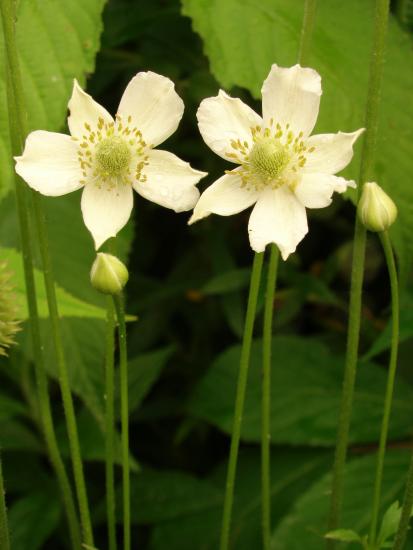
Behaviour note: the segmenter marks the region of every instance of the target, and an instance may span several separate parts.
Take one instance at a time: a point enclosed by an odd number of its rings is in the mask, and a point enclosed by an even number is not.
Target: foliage
[[[117,254],[128,264],[127,311],[134,318],[128,324],[132,475],[132,519],[142,550],[213,550],[217,549],[237,365],[252,255],[247,241],[247,213],[227,218],[213,217],[187,228],[187,219],[136,197],[134,217],[117,238]],[[102,14],[104,0],[47,1],[19,0],[18,32],[30,127],[64,131],[67,100],[75,76],[98,101],[114,113],[126,83],[139,70],[152,70],[172,78],[187,107],[181,124],[167,148],[208,174],[202,190],[228,167],[205,146],[196,130],[195,113],[200,101],[223,88],[258,109],[259,89],[272,61],[286,66],[295,63],[303,4],[302,0],[200,0],[108,1]],[[275,310],[272,381],[272,517],[274,550],[319,549],[323,543],[328,488],[344,358],[354,213],[352,202],[337,198],[329,209],[311,212],[309,234],[289,261],[280,265]],[[38,422],[29,333],[27,329],[19,236],[11,179],[4,83],[0,76],[0,259],[7,258],[20,305],[21,330],[9,358],[0,358],[0,438],[14,550],[65,548],[67,534],[57,489],[45,453]],[[106,548],[104,484],[104,300],[89,284],[89,272],[96,253],[81,217],[78,193],[62,198],[44,198],[68,366],[74,394],[98,549]],[[402,494],[412,433],[412,260],[413,201],[412,192],[412,37],[394,16],[391,22],[376,167],[377,178],[399,207],[400,218],[391,232],[405,284],[401,321],[402,341],[385,476],[381,516]],[[378,240],[372,236],[368,243],[360,361],[345,494],[342,536],[367,532],[390,337],[387,274]],[[323,94],[318,131],[354,130],[363,124],[373,1],[320,2],[310,62],[323,76]],[[236,550],[260,548],[260,342],[264,293],[261,289],[242,437],[242,450],[238,473],[232,537]],[[50,387],[59,442],[68,465],[67,441],[56,380],[56,365],[39,266],[36,272],[46,365],[52,379]],[[357,176],[360,155],[356,156],[347,175]],[[120,469],[116,468],[116,483],[120,491]],[[0,62],[4,56],[0,37]],[[350,541],[344,548],[358,548]],[[405,548],[413,549],[412,537]]]

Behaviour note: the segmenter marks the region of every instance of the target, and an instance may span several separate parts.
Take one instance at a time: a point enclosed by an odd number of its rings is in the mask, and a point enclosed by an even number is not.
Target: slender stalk
[[[378,453],[375,480],[371,522],[369,538],[370,544],[376,544],[377,526],[380,506],[382,482],[386,447],[392,403],[395,377],[396,373],[399,337],[399,303],[398,280],[395,261],[389,236],[387,230],[380,235],[388,269],[391,289],[392,313],[392,332],[390,358],[384,405]]]
[[[308,63],[308,59],[310,48],[316,13],[317,5],[317,0],[305,0],[304,11],[304,15],[301,32],[299,48],[298,61],[299,64],[304,65]]]
[[[3,479],[2,464],[1,455],[0,458],[0,548],[3,550],[10,550],[10,543],[8,521],[7,514],[7,510],[5,498],[5,489]]]
[[[117,546],[116,541],[115,500],[114,473],[114,331],[115,325],[112,299],[108,296],[107,304],[106,350],[105,381],[106,393],[105,391],[106,404],[106,497],[107,511],[108,533],[108,543],[109,550],[116,550]]]
[[[93,535],[86,486],[84,475],[80,446],[73,400],[70,387],[70,383],[63,345],[54,280],[48,242],[46,222],[41,203],[41,196],[33,191],[33,203],[34,215],[38,232],[40,250],[42,261],[45,286],[50,318],[52,339],[54,344],[59,372],[59,381],[63,404],[69,441],[72,464],[79,508],[84,540],[87,545],[94,546]]]
[[[363,279],[366,235],[366,231],[356,215],[353,251],[353,259],[351,283],[346,360],[334,461],[328,527],[329,531],[337,528],[339,524],[342,499],[342,487],[346,460],[357,366],[361,310],[361,300]],[[378,119],[382,77],[382,71],[388,22],[389,0],[376,0],[373,44],[370,63],[369,81],[366,108],[366,134],[364,138],[358,190],[358,199],[360,198],[363,184],[372,176],[377,133]],[[326,545],[328,550],[336,549],[336,542],[332,540],[327,540]]]
[[[277,246],[273,243],[270,247],[270,254],[268,270],[264,315],[263,336],[263,360],[262,393],[261,458],[262,502],[262,524],[263,546],[263,550],[270,550],[271,542],[271,525],[270,456],[271,429],[270,425],[271,409],[271,364],[273,311],[279,253]]]
[[[264,550],[270,550],[271,542],[271,505],[270,482],[271,477],[270,466],[270,446],[271,430],[270,426],[271,410],[271,356],[273,309],[279,253],[277,246],[272,244],[270,250],[264,317],[263,336],[263,366],[262,389],[261,471],[262,485],[262,533]],[[298,63],[302,65],[307,64],[309,55],[312,36],[314,27],[317,5],[317,0],[305,0],[304,11],[298,57]]]
[[[227,473],[220,544],[220,550],[227,550],[229,546],[230,530],[234,493],[234,489],[240,440],[242,419],[245,397],[251,347],[256,310],[257,300],[261,277],[263,259],[264,253],[255,253],[252,269],[248,301],[244,330],[236,395],[235,409],[229,459]]]
[[[122,455],[123,477],[123,515],[124,521],[123,525],[124,533],[124,550],[130,550],[131,546],[130,521],[130,478],[129,455],[129,421],[128,417],[129,413],[128,396],[128,367],[127,352],[126,331],[125,316],[122,296],[113,296],[118,322],[119,345],[120,363],[120,385],[121,407],[121,439]]]
[[[48,382],[44,364],[36,297],[36,292],[33,269],[34,262],[30,244],[31,234],[29,226],[25,184],[16,176],[15,181],[16,201],[21,241],[26,292],[26,297],[28,305],[32,346],[33,350],[38,404],[42,429],[51,463],[58,481],[66,513],[72,547],[77,550],[80,546],[80,535],[77,514],[69,479],[58,446],[54,426],[48,389]],[[0,0],[0,7],[5,41],[6,63],[6,80],[10,130],[13,154],[20,154],[23,145],[25,120],[21,110],[23,105],[21,88],[16,81],[21,82],[17,54],[14,22],[15,16],[13,3],[9,0]]]
[[[413,452],[412,456],[407,477],[406,486],[402,508],[401,516],[398,528],[392,550],[401,550],[404,548],[405,544],[411,516],[413,504]]]

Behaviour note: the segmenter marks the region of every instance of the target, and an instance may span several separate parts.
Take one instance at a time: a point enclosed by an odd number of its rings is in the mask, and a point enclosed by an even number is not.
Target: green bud
[[[13,291],[13,287],[10,281],[12,276],[7,271],[7,266],[6,262],[0,262],[0,355],[7,355],[7,348],[11,345],[15,343],[14,338],[15,333],[19,331],[18,310],[16,297]]]
[[[96,258],[92,266],[90,275],[92,287],[104,294],[114,295],[119,294],[127,283],[129,275],[126,266],[115,256],[105,253],[98,253]]]
[[[387,230],[393,224],[397,217],[397,207],[391,198],[385,193],[381,187],[374,182],[367,182],[364,185],[358,208],[358,214],[361,221],[368,230],[375,232],[379,232]]]

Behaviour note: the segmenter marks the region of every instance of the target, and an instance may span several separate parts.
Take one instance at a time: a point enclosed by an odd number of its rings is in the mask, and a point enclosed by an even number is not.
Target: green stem
[[[85,481],[78,433],[74,405],[70,387],[70,383],[63,345],[54,280],[48,242],[46,222],[41,203],[41,196],[33,191],[33,203],[34,215],[38,232],[40,250],[51,326],[51,334],[55,348],[59,374],[59,381],[65,416],[75,483],[83,533],[84,542],[90,546],[94,546],[92,527]]]
[[[298,59],[298,63],[303,66],[308,63],[308,59],[310,48],[316,13],[317,5],[317,0],[306,0],[304,8],[304,15],[301,32],[299,50]]]
[[[263,259],[264,253],[256,253],[254,257],[251,278],[247,310],[244,329],[237,388],[230,452],[227,473],[221,534],[220,547],[221,550],[227,550],[229,546],[230,530],[234,493],[234,489],[241,430],[242,419],[245,397],[251,347],[256,310],[257,300],[261,277]]]
[[[271,505],[270,482],[271,477],[270,466],[270,453],[271,431],[270,423],[271,413],[271,360],[273,311],[279,253],[277,246],[273,243],[270,248],[270,255],[268,271],[264,317],[263,336],[263,366],[262,389],[262,401],[261,450],[262,512],[262,527],[263,549],[270,550],[271,544]],[[298,63],[302,65],[307,64],[308,60],[317,6],[317,0],[305,0],[304,13],[298,57]]]
[[[114,330],[115,326],[114,313],[112,299],[108,296],[107,303],[106,353],[105,383],[106,389],[105,395],[106,401],[106,496],[107,510],[108,532],[108,543],[109,550],[117,550],[116,538],[115,503],[114,470],[114,371]]]
[[[409,522],[410,522],[413,504],[413,452],[412,454],[411,461],[407,477],[406,486],[402,508],[401,516],[398,528],[392,550],[402,550],[405,544],[409,527]]]
[[[387,230],[380,235],[388,269],[391,289],[392,311],[392,332],[390,358],[382,421],[377,462],[375,480],[371,522],[369,540],[371,544],[376,544],[377,527],[381,496],[381,491],[386,447],[392,403],[395,377],[397,366],[398,345],[399,337],[399,300],[397,270],[389,236]]]
[[[268,271],[265,303],[263,333],[263,364],[262,389],[261,463],[262,489],[262,524],[263,546],[263,550],[270,550],[271,542],[271,502],[270,479],[270,453],[271,431],[270,423],[271,411],[271,362],[272,340],[272,330],[274,301],[279,253],[277,246],[274,243],[270,245],[270,254]]]
[[[130,478],[129,455],[129,421],[128,417],[129,413],[128,396],[128,365],[127,352],[126,331],[125,316],[122,296],[115,296],[113,298],[118,320],[119,347],[120,363],[120,385],[121,407],[121,437],[122,455],[123,477],[123,515],[124,521],[123,525],[124,533],[124,550],[130,550],[131,545],[130,528]]]
[[[353,250],[353,257],[349,317],[345,371],[343,384],[334,463],[333,469],[332,488],[330,504],[330,511],[328,531],[338,528],[341,506],[343,477],[346,458],[356,375],[360,326],[361,301],[364,266],[366,231],[357,218],[356,220]],[[329,540],[326,547],[330,549],[335,548],[335,542]]]
[[[72,547],[76,550],[81,546],[77,514],[69,479],[58,447],[54,426],[48,389],[48,383],[42,348],[33,267],[34,263],[30,244],[31,232],[29,227],[28,212],[26,201],[26,187],[20,178],[16,177],[15,181],[16,201],[20,232],[25,282],[30,324],[30,329],[34,359],[37,394],[42,429],[51,463],[57,478],[65,507]],[[5,42],[6,62],[6,81],[10,131],[13,154],[19,154],[22,149],[25,133],[25,121],[22,112],[24,105],[21,83],[21,79],[17,54],[15,32],[15,19],[14,6],[11,0],[1,0],[0,5]]]
[[[363,278],[366,236],[366,231],[356,215],[350,297],[346,360],[334,461],[328,527],[329,531],[336,529],[339,524],[342,501],[342,489],[346,459],[357,368],[361,310],[361,302]],[[373,44],[370,63],[369,81],[366,108],[366,133],[363,145],[358,191],[358,200],[361,195],[363,184],[372,177],[376,142],[382,77],[382,71],[388,22],[389,0],[376,0]],[[336,541],[327,540],[326,545],[328,550],[336,549]]]
[[[3,479],[2,464],[1,455],[0,458],[0,548],[3,550],[10,550],[10,543],[8,521],[7,514],[7,510],[5,498],[5,489]]]

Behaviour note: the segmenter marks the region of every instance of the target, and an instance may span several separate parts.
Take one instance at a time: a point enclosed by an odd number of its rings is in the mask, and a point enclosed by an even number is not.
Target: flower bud
[[[389,228],[395,222],[397,215],[397,207],[391,198],[385,193],[381,187],[374,182],[367,182],[364,185],[358,208],[358,214],[361,221],[368,230],[375,232],[380,232]]]
[[[18,311],[17,301],[11,281],[11,276],[8,272],[6,262],[1,262],[0,265],[0,355],[7,355],[7,350],[11,345],[15,343],[14,336],[19,330]]]
[[[106,253],[98,253],[96,258],[92,266],[90,275],[92,286],[97,290],[104,294],[116,295],[120,293],[126,284],[129,276],[127,268],[117,257]]]

